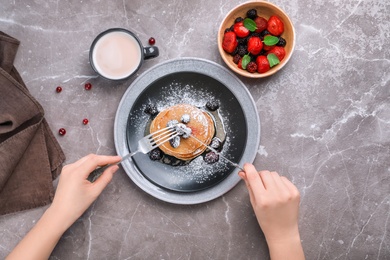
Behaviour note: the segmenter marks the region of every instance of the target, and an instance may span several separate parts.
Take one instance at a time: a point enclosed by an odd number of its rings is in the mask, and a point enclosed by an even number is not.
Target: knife
[[[233,162],[224,156],[219,152],[215,149],[206,144],[200,140],[192,134],[190,134],[190,137],[194,138],[196,140],[201,143],[201,144],[205,146],[213,152],[217,154],[217,155],[221,157],[225,160],[229,162],[230,164],[239,169],[242,171],[244,171],[244,169],[236,163],[234,162]]]

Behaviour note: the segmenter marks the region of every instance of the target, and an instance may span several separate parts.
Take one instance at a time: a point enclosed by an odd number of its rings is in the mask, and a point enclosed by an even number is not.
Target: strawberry
[[[256,17],[254,20],[254,21],[256,24],[257,29],[254,31],[257,33],[259,33],[266,29],[267,29],[267,25],[268,23],[266,19],[262,17]]]
[[[277,16],[273,15],[269,18],[268,22],[267,29],[272,35],[277,36],[281,35],[284,31],[284,25],[280,18]]]
[[[266,56],[261,55],[256,58],[257,69],[258,73],[264,73],[268,71],[270,69],[270,65],[268,60]]]
[[[255,55],[259,54],[263,47],[263,44],[260,38],[253,36],[255,37],[250,37],[250,39],[248,41],[247,49],[251,54]]]
[[[237,67],[241,69],[243,69],[242,64],[242,58],[241,58],[238,63]]]
[[[285,56],[285,51],[284,47],[277,46],[273,46],[275,47],[271,49],[271,50],[267,52],[267,55],[271,53],[275,54],[279,60],[280,61],[282,61]]]
[[[244,25],[243,21],[242,21],[235,23],[233,29],[236,35],[241,38],[244,38],[248,36],[250,32]]]
[[[236,35],[234,32],[230,31],[224,34],[222,45],[223,48],[226,52],[231,53],[235,50],[238,44]]]

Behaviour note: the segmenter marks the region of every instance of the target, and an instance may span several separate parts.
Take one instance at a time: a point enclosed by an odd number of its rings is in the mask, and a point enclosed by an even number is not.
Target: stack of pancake
[[[150,133],[156,132],[160,129],[167,127],[168,123],[173,120],[180,122],[183,115],[188,114],[190,117],[190,121],[185,125],[191,129],[193,135],[205,144],[209,145],[215,133],[215,128],[213,119],[208,113],[194,106],[187,104],[179,104],[167,108],[159,113],[152,122],[150,128]],[[186,138],[181,137],[180,144],[178,147],[174,148],[171,146],[170,142],[166,142],[159,147],[165,154],[173,156],[181,160],[191,160],[203,153],[208,148],[192,137]]]

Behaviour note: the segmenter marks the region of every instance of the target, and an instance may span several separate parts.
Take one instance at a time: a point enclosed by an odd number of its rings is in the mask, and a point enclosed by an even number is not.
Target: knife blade
[[[244,169],[236,163],[234,162],[233,162],[226,157],[224,156],[219,152],[217,150],[206,144],[200,140],[192,134],[190,134],[190,137],[194,138],[196,140],[200,143],[205,146],[212,151],[235,167],[241,170],[242,171],[244,171]]]

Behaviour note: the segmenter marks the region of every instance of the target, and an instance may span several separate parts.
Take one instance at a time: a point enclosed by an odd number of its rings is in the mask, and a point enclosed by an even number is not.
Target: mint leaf
[[[251,60],[250,56],[247,54],[243,56],[242,61],[242,68],[245,69],[246,69],[246,67],[249,63]]]
[[[269,35],[265,36],[263,41],[265,45],[270,46],[272,46],[278,43],[279,42],[279,38],[275,36],[274,36]]]
[[[247,18],[243,20],[244,27],[246,27],[249,31],[253,32],[257,29],[257,25],[256,24],[252,19],[248,18]]]
[[[267,58],[269,62],[271,68],[276,65],[280,63],[279,59],[278,58],[275,54],[271,53],[267,55]]]

